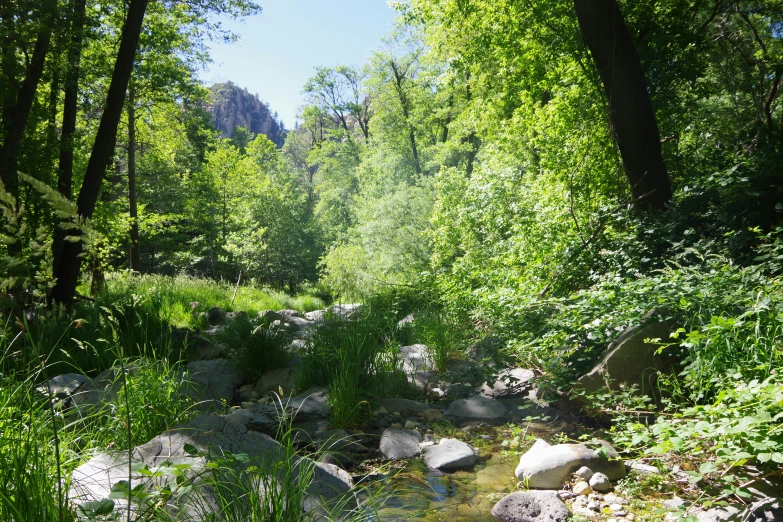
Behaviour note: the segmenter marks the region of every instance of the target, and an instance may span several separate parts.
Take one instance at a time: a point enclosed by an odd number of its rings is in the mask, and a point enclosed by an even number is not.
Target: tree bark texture
[[[130,225],[130,269],[136,271],[140,271],[140,249],[136,184],[136,147],[137,149],[135,126],[135,94],[132,81],[128,93],[128,190]]]
[[[74,147],[74,137],[76,128],[78,88],[80,76],[80,67],[86,9],[86,0],[72,0],[70,4],[71,12],[71,19],[70,41],[68,45],[64,90],[63,117],[60,140],[58,179],[57,186],[59,193],[71,201],[73,195],[72,181],[73,177]],[[65,233],[63,229],[58,227],[55,231],[53,245],[54,273],[58,272],[57,265],[62,255]]]
[[[148,0],[131,0],[124,26],[105,105],[77,201],[77,208],[79,215],[87,219],[92,217],[103,180],[115,148],[117,131],[124,106],[125,98],[133,66]],[[72,304],[79,278],[83,245],[82,241],[67,241],[64,245],[60,260],[58,264],[57,282],[52,292],[53,302],[68,305]]]
[[[668,175],[661,151],[659,131],[647,88],[641,62],[616,0],[574,0],[574,6],[583,39],[590,51],[602,82],[608,100],[611,129],[619,148],[625,173],[638,207],[647,210],[665,208],[672,196]]]

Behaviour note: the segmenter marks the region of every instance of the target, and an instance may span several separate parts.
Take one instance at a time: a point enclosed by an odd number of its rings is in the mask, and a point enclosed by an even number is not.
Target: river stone
[[[477,457],[473,449],[467,444],[456,439],[442,438],[438,445],[428,447],[424,449],[424,459],[425,463],[429,468],[438,469],[445,471],[453,471],[472,468],[477,460]]]
[[[397,412],[401,414],[407,412],[411,412],[415,414],[426,411],[428,407],[426,404],[408,399],[390,398],[379,399],[379,404],[388,412]]]
[[[218,325],[224,322],[226,318],[226,312],[218,307],[214,307],[206,312],[206,318],[210,326]]]
[[[274,470],[274,462],[287,457],[280,444],[264,434],[249,431],[243,426],[218,416],[204,415],[174,428],[133,449],[131,460],[135,465],[145,465],[152,469],[165,463],[189,465],[192,472],[205,473],[207,458],[191,454],[184,449],[187,444],[208,455],[219,456],[226,453],[247,455],[251,461],[262,469]],[[123,480],[132,480],[133,486],[143,484],[149,487],[160,487],[175,480],[174,476],[146,477],[135,471],[128,477],[128,452],[116,453],[99,453],[72,472],[69,496],[76,504],[99,501],[108,497],[112,486]],[[353,487],[349,476],[332,466],[320,463],[315,465],[313,482],[307,490],[306,511],[318,510],[324,501],[328,502],[343,497]],[[184,519],[196,521],[211,519],[211,508],[217,505],[207,481],[202,478],[196,481],[191,491],[173,497],[166,505],[170,515],[180,515]],[[127,502],[115,499],[115,510],[127,512]],[[133,512],[133,505],[131,520],[138,519],[138,514]],[[297,462],[311,462],[297,457]],[[223,465],[231,466],[230,462]]]
[[[398,353],[398,358],[402,363],[402,369],[406,375],[414,375],[420,371],[431,369],[433,365],[428,353],[426,344],[415,344],[408,346],[400,346]]]
[[[357,320],[361,312],[362,306],[361,304],[335,304],[327,309],[328,313],[336,318],[348,321]]]
[[[480,420],[496,420],[504,418],[507,412],[507,408],[497,401],[476,395],[466,399],[459,399],[450,404],[445,415],[455,417]]]
[[[233,363],[225,360],[194,361],[188,364],[186,376],[187,382],[185,392],[188,396],[198,403],[198,408],[203,412],[218,411],[223,409],[232,402],[234,391],[241,385],[242,381]]]
[[[67,373],[56,376],[47,382],[43,382],[37,386],[37,390],[42,394],[47,395],[47,387],[49,395],[59,399],[65,398],[75,393],[81,386],[90,381],[89,378],[81,374],[71,373]]]
[[[508,370],[504,370],[497,376],[497,380],[492,384],[486,382],[483,384],[480,392],[483,397],[490,398],[509,398],[518,396],[528,391],[529,385],[535,375],[532,370],[521,368],[515,368]]]
[[[285,396],[289,395],[294,389],[294,370],[291,368],[278,368],[264,373],[258,380],[255,387],[255,391],[258,395],[262,395],[267,392],[272,392],[280,394],[280,389],[282,389],[282,394]]]
[[[328,388],[324,387],[314,387],[309,389],[297,396],[290,399],[288,403],[288,409],[294,413],[298,420],[313,418],[328,418],[330,414],[330,407],[328,403]]]
[[[581,444],[560,444],[553,446],[538,438],[535,443],[521,458],[515,472],[516,477],[520,480],[526,481],[529,488],[546,489],[559,489],[575,470],[583,466],[587,466],[596,473],[603,473],[611,480],[619,480],[625,476],[625,467],[623,462],[617,459],[618,455],[608,443],[602,442],[607,449],[609,460],[593,450]]]
[[[507,522],[564,522],[569,519],[570,513],[565,504],[552,492],[521,491],[509,494],[498,502],[493,508],[491,513],[496,519]]]
[[[589,480],[589,484],[592,489],[598,492],[605,492],[611,490],[611,483],[608,477],[603,473],[598,472],[593,474]]]
[[[389,428],[383,431],[380,443],[380,452],[387,458],[394,460],[399,460],[411,458],[420,455],[421,451],[419,444],[422,439],[420,433],[414,430]]]

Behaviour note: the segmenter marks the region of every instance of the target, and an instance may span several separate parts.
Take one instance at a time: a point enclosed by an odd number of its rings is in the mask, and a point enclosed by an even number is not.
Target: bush
[[[268,328],[256,327],[246,315],[240,314],[233,320],[228,322],[217,334],[217,341],[228,344],[233,350],[232,357],[238,372],[244,377],[251,379],[256,379],[266,372],[278,368],[286,366],[290,359],[290,355],[286,348],[290,340],[285,334]]]

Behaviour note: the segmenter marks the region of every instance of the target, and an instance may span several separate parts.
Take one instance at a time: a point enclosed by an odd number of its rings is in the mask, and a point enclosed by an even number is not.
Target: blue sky
[[[304,101],[300,91],[305,82],[313,73],[315,67],[320,65],[331,66],[339,64],[361,66],[380,45],[382,39],[391,29],[395,14],[385,0],[259,0],[263,10],[261,14],[247,19],[244,23],[224,22],[224,26],[240,35],[240,40],[233,44],[211,44],[212,64],[200,76],[207,85],[229,80],[257,95],[279,113],[287,128],[293,128],[297,109]]]

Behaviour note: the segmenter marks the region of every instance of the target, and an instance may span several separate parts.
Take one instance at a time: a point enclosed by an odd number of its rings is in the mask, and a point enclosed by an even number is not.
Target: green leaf
[[[102,499],[104,500],[87,502],[82,503],[77,506],[77,514],[92,519],[99,516],[109,515],[114,510],[115,504],[112,500],[106,499]]]

